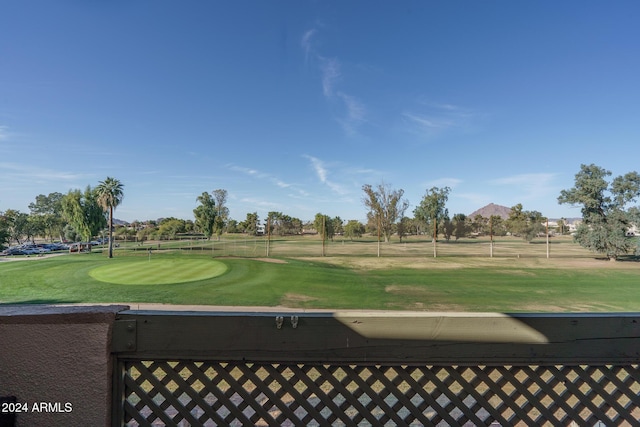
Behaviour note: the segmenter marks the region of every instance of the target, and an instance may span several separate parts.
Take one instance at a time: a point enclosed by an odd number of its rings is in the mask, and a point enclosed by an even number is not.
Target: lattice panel
[[[638,365],[622,366],[508,366],[501,367],[479,366],[348,366],[299,364],[295,365],[197,362],[127,361],[124,373],[124,421],[127,426],[350,426],[404,426],[411,425],[466,426],[493,425],[511,426],[550,425],[640,425],[640,374]]]

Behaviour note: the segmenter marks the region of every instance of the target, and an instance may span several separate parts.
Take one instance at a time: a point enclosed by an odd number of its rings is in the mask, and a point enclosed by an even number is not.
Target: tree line
[[[205,192],[196,198],[197,206],[193,211],[194,220],[167,218],[157,221],[134,222],[127,227],[115,227],[115,236],[143,241],[150,239],[173,238],[182,234],[199,234],[210,240],[214,235],[219,239],[223,233],[267,234],[284,236],[315,232],[327,240],[339,235],[349,239],[359,238],[366,234],[377,235],[380,241],[389,242],[392,236],[397,236],[401,242],[407,235],[426,235],[435,241],[441,236],[447,240],[480,235],[503,236],[509,234],[521,237],[530,242],[537,236],[548,232],[543,224],[546,219],[541,212],[524,209],[521,203],[512,207],[508,219],[499,216],[483,217],[478,215],[473,218],[461,213],[450,215],[446,205],[451,191],[449,187],[433,187],[427,190],[410,217],[405,215],[409,205],[402,189],[396,189],[383,182],[377,185],[364,184],[362,202],[367,211],[366,222],[347,220],[317,212],[313,221],[306,222],[278,211],[269,212],[262,225],[257,212],[247,213],[243,222],[230,218],[227,204],[228,191],[221,189]],[[19,243],[41,236],[53,240],[88,241],[106,230],[109,234],[110,257],[112,253],[113,211],[123,200],[123,184],[115,178],[108,177],[95,187],[71,190],[67,194],[55,193],[37,196],[29,206],[30,214],[10,209],[0,213],[0,248],[12,241]],[[583,221],[576,230],[575,240],[584,247],[614,260],[637,249],[637,241],[628,238],[628,230],[634,225],[640,224],[640,209],[628,206],[640,196],[640,177],[637,172],[631,172],[607,182],[611,172],[592,164],[582,165],[575,177],[575,187],[561,192],[558,203],[582,206]],[[565,228],[561,220],[557,227],[564,234]]]
[[[0,248],[14,240],[18,244],[34,240],[36,236],[41,236],[52,240],[56,239],[65,240],[67,236],[74,241],[80,240],[89,241],[106,228],[108,232],[109,242],[109,257],[113,256],[113,240],[111,234],[113,227],[113,211],[123,201],[123,184],[115,178],[107,177],[104,181],[100,181],[96,187],[87,186],[84,191],[77,189],[71,190],[65,195],[57,192],[37,196],[34,202],[29,204],[30,214],[11,209],[0,213]]]

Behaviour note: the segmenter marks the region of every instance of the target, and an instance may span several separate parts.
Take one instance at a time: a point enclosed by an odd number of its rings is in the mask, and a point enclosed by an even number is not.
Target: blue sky
[[[595,163],[618,175],[638,169],[640,126],[640,6],[637,1],[491,1],[191,1],[4,1],[0,15],[0,208],[26,211],[37,195],[94,185],[110,175],[123,181],[126,197],[114,216],[129,221],[173,216],[192,220],[198,194],[220,188],[227,189],[231,217],[242,221],[248,212],[280,211],[307,221],[320,212],[345,219],[365,219],[361,186],[383,182],[404,190],[412,212],[428,188],[450,186],[448,212],[467,214],[491,202],[507,206],[518,204],[551,217],[579,217],[579,209],[556,204],[560,190],[570,188],[581,163]]]

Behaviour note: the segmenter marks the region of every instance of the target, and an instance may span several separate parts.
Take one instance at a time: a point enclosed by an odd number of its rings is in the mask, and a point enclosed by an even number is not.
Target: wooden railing
[[[115,361],[113,426],[138,426],[355,425],[403,426],[408,425],[468,426],[485,425],[640,425],[640,314],[514,314],[370,312],[320,313],[245,313],[123,311],[118,314],[113,331],[112,349]]]

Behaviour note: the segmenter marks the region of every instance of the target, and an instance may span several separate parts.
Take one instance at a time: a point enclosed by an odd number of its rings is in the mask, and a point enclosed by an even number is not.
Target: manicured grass
[[[327,257],[283,258],[277,263],[257,259],[219,258],[188,252],[165,253],[159,251],[154,253],[150,263],[144,254],[120,255],[110,260],[100,254],[67,255],[54,258],[14,262],[0,262],[0,303],[57,303],[79,302],[102,303],[128,303],[145,302],[179,304],[275,306],[303,308],[524,312],[638,311],[640,307],[640,265],[635,262],[610,262],[584,258],[572,259],[445,257],[435,259],[426,257]],[[191,275],[188,281],[152,284],[143,275],[137,279],[138,284],[118,284],[123,280],[100,275],[106,271],[125,271],[133,266],[153,265],[159,270],[164,263],[172,275],[191,266],[206,266],[207,275],[219,271],[217,261],[226,268],[219,276],[202,279]]]
[[[89,271],[89,275],[93,278],[100,281],[114,284],[135,285],[147,285],[176,284],[209,279],[223,274],[228,269],[226,265],[218,261],[201,257],[174,259],[156,256],[147,260],[136,257],[127,257],[115,259],[108,263],[97,267]]]

